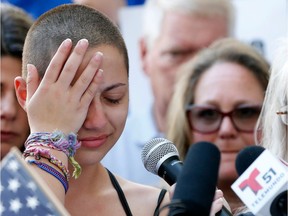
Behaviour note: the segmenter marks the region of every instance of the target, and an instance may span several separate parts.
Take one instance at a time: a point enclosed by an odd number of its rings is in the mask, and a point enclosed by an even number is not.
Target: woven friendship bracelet
[[[68,183],[68,182],[64,176],[62,174],[52,167],[45,163],[40,162],[35,160],[28,160],[28,163],[38,165],[36,166],[43,170],[47,172],[55,177],[60,181],[64,188],[65,192],[66,194],[69,186]]]
[[[26,147],[31,144],[36,143],[41,143],[47,145],[51,144],[52,145],[57,149],[64,152],[68,157],[72,157],[75,155],[76,151],[80,146],[80,144],[77,140],[77,136],[73,133],[71,133],[66,136],[62,132],[58,131],[56,131],[52,133],[34,133],[30,134],[26,142],[25,143],[25,147]]]
[[[25,148],[28,149],[26,148],[36,147],[40,147],[38,146],[43,147],[47,147],[51,149],[58,150],[54,145],[47,143],[49,144],[38,143],[34,142],[36,143],[29,143],[29,145]]]
[[[36,160],[40,160],[41,158],[42,157],[48,159],[52,158],[51,157],[51,155],[49,149],[33,148],[29,148],[29,147],[25,149],[23,153],[24,158],[28,157],[29,156],[34,156]]]
[[[69,171],[65,165],[61,161],[51,154],[50,153],[48,149],[43,149],[35,147],[32,148],[28,147],[24,152],[23,154],[24,158],[29,157],[27,156],[32,156],[37,160],[41,160],[39,159],[44,158],[46,159],[51,163],[58,167],[63,173],[68,181],[69,181],[70,177],[70,175]]]
[[[62,132],[58,131],[56,131],[52,133],[32,133],[28,138],[25,143],[25,147],[27,148],[31,145],[39,144],[40,143],[44,146],[49,146],[49,147],[53,146],[52,148],[63,152],[66,154],[71,164],[73,165],[74,169],[72,176],[76,178],[78,178],[81,172],[81,168],[77,161],[74,158],[76,151],[80,146],[81,144],[77,140],[77,136],[73,133],[71,133],[66,136]]]

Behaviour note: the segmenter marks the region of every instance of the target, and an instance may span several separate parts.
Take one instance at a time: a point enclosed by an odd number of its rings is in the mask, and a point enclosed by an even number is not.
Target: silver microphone
[[[159,176],[165,180],[170,186],[176,183],[177,177],[180,173],[182,169],[183,164],[180,160],[178,151],[174,144],[170,141],[164,138],[155,138],[146,143],[142,150],[141,157],[145,168],[150,172]]]

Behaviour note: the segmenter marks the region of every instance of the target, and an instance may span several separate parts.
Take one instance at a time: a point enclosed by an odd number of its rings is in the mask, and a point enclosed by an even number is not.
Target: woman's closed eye
[[[120,104],[123,99],[124,101],[124,99],[128,93],[127,86],[128,85],[120,83],[115,85],[110,86],[103,91],[102,93],[102,97],[105,102],[106,103],[114,105]]]
[[[106,92],[107,93],[103,94],[102,98],[104,99],[105,103],[113,105],[122,104],[120,103],[124,100],[126,93],[122,91],[118,91],[116,92],[108,92],[110,93]]]
[[[113,104],[119,104],[121,100],[121,98],[117,99],[111,98],[106,97],[105,100],[110,103]]]

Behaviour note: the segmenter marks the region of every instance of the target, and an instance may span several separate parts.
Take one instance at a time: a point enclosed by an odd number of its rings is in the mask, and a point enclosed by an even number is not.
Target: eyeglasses
[[[288,125],[288,105],[283,107],[278,111],[275,113],[278,115],[280,115],[281,119],[284,124]]]
[[[229,112],[222,112],[214,107],[212,106],[193,105],[195,104],[186,106],[187,115],[191,128],[196,131],[201,133],[206,134],[212,133],[218,131],[220,127],[224,117],[229,117],[234,126],[237,131],[244,132],[254,132],[255,126],[261,111],[261,105],[251,106],[242,106],[235,109]]]

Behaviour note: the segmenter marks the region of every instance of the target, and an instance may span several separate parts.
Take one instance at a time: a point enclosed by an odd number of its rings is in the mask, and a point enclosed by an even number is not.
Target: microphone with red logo
[[[254,215],[261,216],[266,216],[270,215],[275,216],[287,216],[287,198],[288,176],[288,172],[287,168],[283,162],[273,156],[268,150],[258,146],[251,146],[240,151],[236,159],[236,169],[240,177],[233,183],[231,187],[238,196]]]

